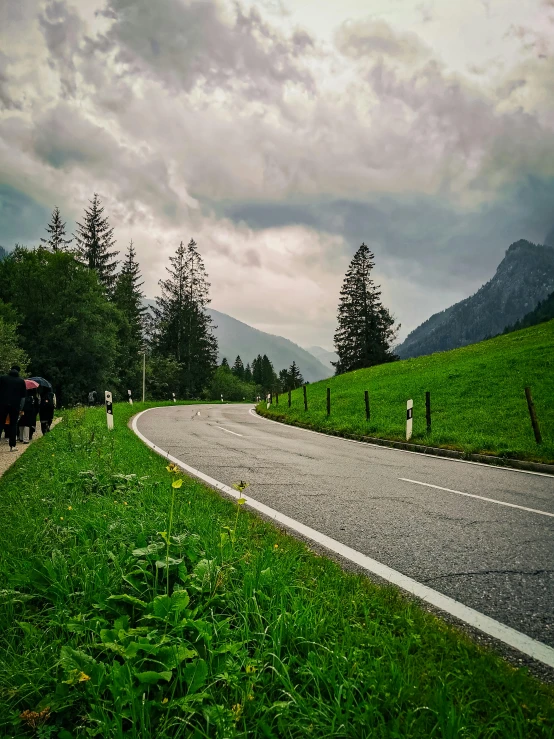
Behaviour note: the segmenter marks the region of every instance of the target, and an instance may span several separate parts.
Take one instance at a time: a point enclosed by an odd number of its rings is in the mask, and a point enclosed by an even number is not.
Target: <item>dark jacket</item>
[[[0,376],[0,405],[5,405],[19,408],[21,404],[21,400],[27,396],[27,391],[24,379],[20,377],[16,370],[12,370],[6,375]]]
[[[39,400],[35,392],[30,392],[25,399],[23,409],[23,414],[19,420],[19,425],[32,427],[36,426],[36,419],[39,408]]]
[[[41,392],[40,399],[39,414],[41,422],[46,421],[52,421],[54,413],[54,396],[53,392],[46,389]]]

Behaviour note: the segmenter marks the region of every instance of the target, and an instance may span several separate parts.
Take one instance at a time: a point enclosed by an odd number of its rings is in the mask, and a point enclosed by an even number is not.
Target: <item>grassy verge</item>
[[[290,409],[285,395],[280,396],[278,406],[274,404],[267,411],[264,402],[259,407],[260,412],[273,418],[319,430],[405,441],[406,400],[414,399],[412,443],[554,464],[554,320],[534,327],[458,349],[353,372],[307,386],[308,412],[304,410],[302,389],[294,390]],[[543,443],[537,446],[532,429],[524,389],[526,385],[531,387],[542,433]],[[431,392],[432,422],[431,434],[426,431],[425,392]],[[370,391],[370,420],[366,422],[364,390]],[[327,417],[326,390],[331,389],[331,415]]]
[[[164,461],[144,446],[125,425],[131,415],[145,406],[115,405],[115,431],[108,434],[102,408],[70,410],[50,435],[34,443],[0,481],[2,546],[0,550],[0,723],[5,737],[107,738],[226,737],[419,737],[462,738],[551,737],[554,720],[554,691],[473,644],[464,636],[388,588],[377,587],[362,577],[343,573],[335,563],[311,553],[307,547],[196,482],[166,468]]]

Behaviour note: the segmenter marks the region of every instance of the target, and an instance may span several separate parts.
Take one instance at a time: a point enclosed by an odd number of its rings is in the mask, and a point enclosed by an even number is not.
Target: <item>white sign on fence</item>
[[[409,399],[407,402],[406,427],[406,440],[409,441],[412,436],[413,409],[413,400]]]
[[[109,391],[105,391],[105,401],[107,417],[107,426],[111,431],[114,427],[113,411],[112,402],[112,393]]]

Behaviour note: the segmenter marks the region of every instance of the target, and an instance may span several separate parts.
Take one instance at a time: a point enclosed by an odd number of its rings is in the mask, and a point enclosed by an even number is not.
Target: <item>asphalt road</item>
[[[138,419],[138,430],[153,443],[198,470],[228,485],[243,479],[251,484],[245,495],[251,497],[432,588],[543,643],[554,646],[554,477],[544,476],[404,452],[316,434],[259,418],[245,405],[169,406],[149,411]]]

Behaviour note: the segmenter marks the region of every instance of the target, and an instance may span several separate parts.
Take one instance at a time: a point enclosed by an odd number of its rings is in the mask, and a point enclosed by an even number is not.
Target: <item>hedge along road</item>
[[[226,492],[235,493],[227,488],[242,479],[250,484],[244,494],[251,506],[331,550],[545,664],[554,665],[554,477],[405,452],[327,436],[280,424],[257,416],[249,405],[215,405],[161,407],[143,412],[134,418],[133,427],[144,440]]]

